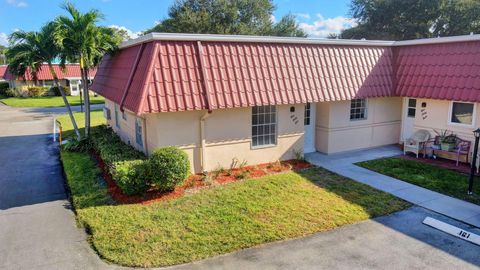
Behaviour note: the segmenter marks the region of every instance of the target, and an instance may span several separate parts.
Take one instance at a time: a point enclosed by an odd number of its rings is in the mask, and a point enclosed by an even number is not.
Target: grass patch
[[[92,234],[90,240],[99,254],[108,261],[122,265],[147,267],[164,266],[185,263],[273,241],[299,237],[353,223],[373,217],[388,214],[406,208],[409,204],[393,196],[319,168],[308,169],[299,173],[291,172],[237,182],[205,190],[176,199],[149,205],[109,205],[101,197],[106,195],[106,188],[96,183],[98,171],[88,155],[80,153],[71,154],[63,152],[62,157],[80,223],[88,227]]]
[[[75,135],[72,123],[68,114],[64,114],[57,117],[57,121],[58,120],[62,123],[62,134],[63,138],[61,139],[66,139],[70,137],[74,137]],[[106,120],[104,117],[102,110],[91,111],[91,117],[90,119],[91,123],[91,127],[100,126],[98,125],[106,124]],[[81,112],[75,112],[73,114],[81,134],[84,134],[85,118],[85,113]]]
[[[383,158],[385,159],[380,159],[362,162],[357,164],[362,167],[417,185],[425,188],[434,191],[463,200],[479,205],[480,205],[480,186],[478,183],[478,177],[475,178],[475,182],[473,195],[467,195],[468,185],[468,175],[417,161],[413,160],[408,160],[400,158]]]
[[[0,97],[0,102],[2,102],[9,106],[16,107],[61,107],[65,106],[63,100],[61,96],[49,96],[47,97],[27,98],[9,97],[11,98]],[[67,96],[67,100],[69,101],[70,106],[80,105],[80,96]],[[90,96],[91,104],[102,104],[105,102],[103,97],[99,96]]]

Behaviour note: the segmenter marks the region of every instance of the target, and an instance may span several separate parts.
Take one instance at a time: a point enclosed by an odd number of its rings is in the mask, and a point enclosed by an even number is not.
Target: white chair
[[[420,151],[425,150],[425,146],[426,142],[429,141],[430,137],[430,132],[426,130],[417,130],[411,137],[405,140],[404,145],[404,156],[407,152],[411,152],[417,155],[415,156],[418,158]],[[425,157],[425,151],[423,153]]]

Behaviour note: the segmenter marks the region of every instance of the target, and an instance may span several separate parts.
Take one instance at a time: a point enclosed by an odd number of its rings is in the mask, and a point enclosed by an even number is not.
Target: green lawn
[[[392,177],[397,178],[416,185],[444,194],[479,205],[480,205],[480,183],[478,177],[475,178],[474,191],[474,195],[467,195],[468,185],[468,175],[467,175],[443,168],[427,164],[413,160],[407,160],[400,158],[386,158],[358,163],[357,165]]]
[[[61,122],[62,126],[62,136],[63,136],[62,140],[74,136],[74,131],[72,123],[68,114],[64,114],[56,118]],[[103,115],[103,110],[96,110],[91,112],[91,126],[93,127],[107,123]],[[84,131],[85,121],[85,114],[82,112],[74,112],[74,117],[82,135],[83,135]]]
[[[144,267],[165,266],[189,262],[273,241],[303,236],[397,211],[406,208],[409,204],[388,194],[332,173],[320,168],[313,168],[299,173],[291,172],[233,183],[204,190],[180,198],[148,205],[111,205],[104,185],[99,184],[95,164],[87,154],[62,152],[61,154],[79,223],[87,227],[91,233],[90,241],[100,256],[110,262],[128,266],[140,266]]]
[[[58,96],[50,96],[48,97],[29,98],[25,98],[9,97],[11,98],[0,97],[0,101],[10,106],[15,107],[60,107],[65,106],[62,97]],[[71,106],[80,105],[80,96],[67,96],[68,101]],[[104,98],[100,96],[95,97],[91,95],[91,104],[104,104]]]

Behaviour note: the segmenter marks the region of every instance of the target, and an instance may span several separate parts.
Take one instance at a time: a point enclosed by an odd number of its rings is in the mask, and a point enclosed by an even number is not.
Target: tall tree
[[[272,22],[273,12],[275,8],[271,0],[178,0],[169,8],[169,16],[154,27],[146,31],[146,33],[153,32],[188,33],[232,34],[255,35],[270,35],[289,36],[306,37],[305,32],[300,29],[293,15],[289,14],[285,16],[277,23]]]
[[[7,52],[10,64],[9,69],[12,74],[25,77],[25,73],[30,71],[35,81],[37,81],[37,73],[41,70],[43,62],[47,64],[54,80],[54,85],[60,92],[66,107],[76,134],[78,139],[80,139],[80,134],[74,117],[64,91],[63,86],[60,85],[57,75],[52,63],[59,53],[58,47],[56,47],[53,38],[53,34],[55,30],[55,24],[51,22],[42,27],[41,32],[35,32],[15,31],[9,38],[11,45]]]
[[[401,40],[442,36],[462,35],[480,31],[480,1],[476,0],[404,0],[400,1],[388,0],[352,0],[350,12],[353,18],[357,20],[358,26],[342,31],[340,38],[355,39],[359,39],[363,38],[370,39],[395,40]]]
[[[55,42],[61,48],[60,59],[62,64],[69,62],[75,62],[80,63],[80,68],[82,80],[82,84],[85,106],[85,136],[88,137],[90,132],[90,103],[88,87],[89,87],[88,79],[89,70],[97,66],[105,53],[110,53],[116,50],[120,40],[114,30],[110,28],[97,25],[100,20],[104,18],[102,13],[97,10],[91,10],[82,14],[73,4],[67,2],[63,5],[63,9],[68,12],[68,16],[59,16],[56,20]]]

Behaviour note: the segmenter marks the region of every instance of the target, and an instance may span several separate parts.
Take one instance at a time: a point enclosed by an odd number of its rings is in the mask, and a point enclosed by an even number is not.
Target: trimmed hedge
[[[164,147],[166,148],[161,148],[153,152],[148,161],[151,180],[154,185],[163,191],[172,191],[176,186],[181,184],[188,175],[190,171],[190,163],[187,154],[183,151],[175,147]]]
[[[155,151],[149,159],[141,152],[131,146],[124,143],[120,138],[111,128],[101,125],[92,129],[91,137],[91,141],[72,142],[64,146],[64,150],[71,151],[87,151],[90,146],[94,148],[105,163],[108,170],[117,184],[125,194],[131,195],[144,194],[149,188],[153,187],[161,191],[170,191],[182,183],[184,179],[188,176],[190,169],[190,165],[188,157],[186,153],[178,148],[172,147],[161,148]]]
[[[117,184],[125,194],[132,195],[139,194],[143,194],[149,189],[150,185],[148,182],[148,162],[144,160],[132,160],[126,161],[117,162],[113,165],[114,169],[112,174]]]

